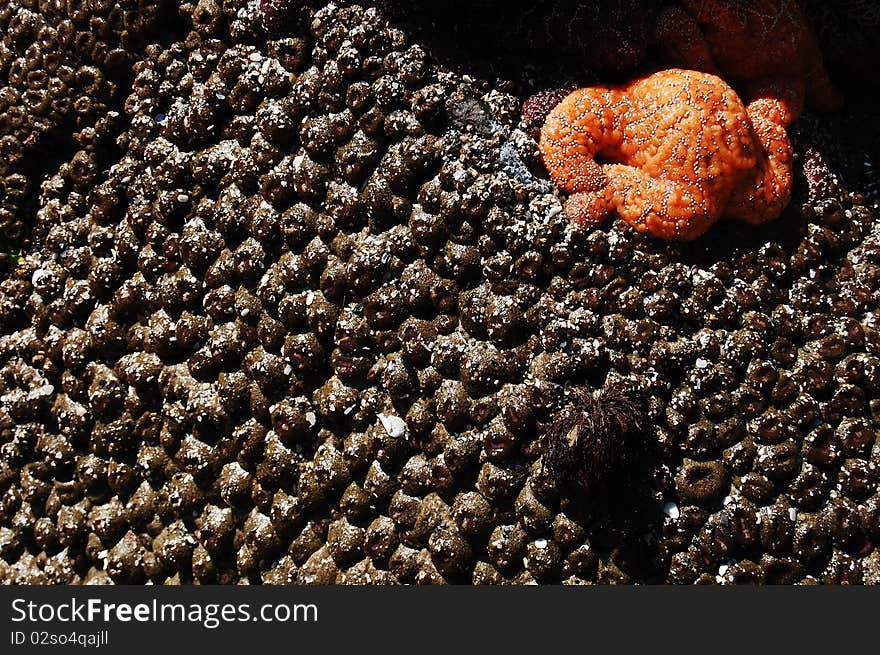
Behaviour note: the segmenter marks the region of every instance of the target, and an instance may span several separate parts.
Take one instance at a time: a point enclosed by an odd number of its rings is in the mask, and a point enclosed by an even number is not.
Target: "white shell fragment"
[[[380,413],[377,415],[386,433],[390,436],[396,438],[404,436],[406,429],[406,424],[404,420],[397,416]]]
[[[664,514],[673,520],[679,519],[680,514],[679,507],[673,502],[668,502],[664,504],[663,509]]]

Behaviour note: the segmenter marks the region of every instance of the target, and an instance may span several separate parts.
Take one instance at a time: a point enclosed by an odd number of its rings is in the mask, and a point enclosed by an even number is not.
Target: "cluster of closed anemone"
[[[160,26],[165,13],[161,3],[146,3],[130,0],[121,3],[59,2],[38,2],[34,0],[12,0],[0,8],[0,29],[4,34],[0,49],[0,211],[0,246],[6,251],[20,249],[28,240],[34,226],[35,198],[42,177],[53,167],[79,152],[79,165],[87,169],[95,166],[120,130],[118,105],[125,88],[131,63],[138,57],[145,38]]]

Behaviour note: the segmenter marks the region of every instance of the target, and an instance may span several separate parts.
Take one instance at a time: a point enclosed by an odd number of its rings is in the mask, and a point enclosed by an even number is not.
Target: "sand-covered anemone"
[[[122,2],[96,5],[88,2],[53,3],[7,2],[0,11],[0,28],[3,34],[0,62],[0,111],[3,117],[0,132],[0,251],[17,251],[29,241],[36,222],[34,216],[38,207],[34,201],[40,184],[53,168],[77,155],[76,161],[70,161],[73,174],[90,177],[121,130],[119,104],[129,80],[131,65],[142,55],[145,43],[166,26],[163,3],[145,3],[138,0],[126,0]]]

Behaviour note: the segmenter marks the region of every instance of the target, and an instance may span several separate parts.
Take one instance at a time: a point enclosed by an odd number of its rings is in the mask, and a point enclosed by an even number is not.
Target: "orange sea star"
[[[564,207],[569,219],[583,225],[595,224],[613,211],[640,232],[668,240],[690,240],[698,237],[722,216],[757,224],[776,218],[790,200],[792,148],[785,129],[801,111],[802,99],[791,86],[770,84],[753,90],[753,99],[746,107],[732,88],[713,74],[671,68],[621,86],[584,88],[574,91],[550,112],[541,130],[539,146],[547,170],[560,189],[572,194]]]
[[[678,5],[666,8],[658,20],[656,31],[657,41],[678,65],[691,69],[717,74],[738,88],[773,78],[779,83],[804,87],[807,104],[820,111],[832,111],[840,106],[842,98],[828,76],[818,44],[806,18],[795,0],[679,0]]]

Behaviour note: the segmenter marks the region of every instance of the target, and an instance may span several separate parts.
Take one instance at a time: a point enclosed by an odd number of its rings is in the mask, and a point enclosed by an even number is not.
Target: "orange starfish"
[[[670,68],[621,86],[584,88],[573,92],[550,112],[541,130],[539,146],[547,170],[560,188],[572,194],[565,205],[566,215],[581,225],[595,224],[614,211],[638,231],[669,240],[689,240],[697,238],[722,216],[759,224],[777,217],[790,200],[792,149],[785,129],[801,110],[802,98],[788,86],[769,85],[753,89],[755,99],[746,106],[720,77],[695,71]]]
[[[818,44],[806,18],[795,0],[679,0],[678,5],[665,9],[658,20],[656,30],[657,40],[675,62],[684,67],[722,76],[735,86],[753,84],[771,78],[805,89],[807,103],[819,111],[829,111],[839,108],[843,99],[828,76]]]

